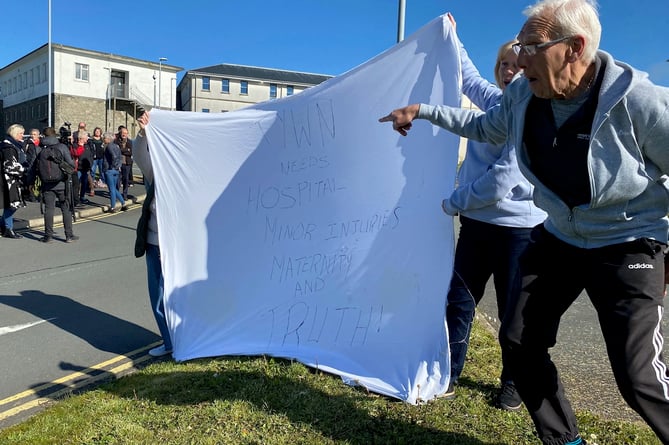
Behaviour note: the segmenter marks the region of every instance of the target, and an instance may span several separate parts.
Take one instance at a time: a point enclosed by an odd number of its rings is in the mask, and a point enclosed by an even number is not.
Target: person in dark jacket
[[[115,207],[117,198],[121,203],[121,210],[124,211],[128,209],[125,204],[125,200],[118,189],[118,181],[122,164],[121,160],[122,156],[119,146],[113,141],[112,133],[106,132],[103,137],[105,148],[103,164],[103,171],[108,188],[110,197],[110,206],[109,213],[116,213]]]
[[[26,161],[24,165],[25,170],[24,175],[24,186],[31,184],[33,180],[30,175],[33,170],[33,165],[41,148],[40,135],[40,131],[37,129],[30,129],[30,136],[26,141],[25,145]],[[38,200],[33,190],[23,190],[27,200],[31,202],[37,202]]]
[[[128,129],[124,126],[119,126],[115,141],[115,144],[119,146],[122,155],[121,166],[121,173],[122,195],[124,200],[127,200],[128,193],[128,189],[132,184],[132,171],[133,157],[132,159],[133,149],[132,142],[128,137]]]
[[[95,149],[91,142],[87,132],[84,131],[79,133],[78,142],[78,148],[84,148],[78,158],[77,169],[79,184],[79,204],[88,204],[89,202],[85,197],[87,193],[91,196],[94,196],[94,190],[92,187],[92,182],[90,175],[93,163],[93,152]]]
[[[41,189],[44,205],[44,227],[45,235],[39,240],[44,243],[49,243],[53,241],[54,232],[53,225],[55,209],[57,199],[62,212],[62,217],[66,239],[65,242],[70,243],[80,239],[73,232],[73,220],[71,208],[72,203],[69,195],[67,187],[72,185],[66,184],[67,176],[63,174],[63,179],[56,181],[48,181],[42,180]],[[38,155],[36,161],[33,166],[33,172],[31,177],[36,178],[39,173],[39,165],[42,158],[49,155],[51,151],[50,148],[59,152],[65,162],[74,168],[74,162],[70,154],[68,147],[60,142],[55,129],[51,127],[47,127],[43,131],[44,138],[42,140],[43,148]]]
[[[0,144],[0,169],[1,173],[0,184],[1,190],[2,220],[0,224],[2,227],[2,236],[6,238],[17,239],[23,238],[20,234],[15,233],[13,229],[13,216],[18,208],[25,206],[22,194],[22,185],[21,180],[24,171],[24,167],[19,161],[19,154],[22,150],[24,131],[24,127],[18,124],[13,124],[8,128],[6,137]]]

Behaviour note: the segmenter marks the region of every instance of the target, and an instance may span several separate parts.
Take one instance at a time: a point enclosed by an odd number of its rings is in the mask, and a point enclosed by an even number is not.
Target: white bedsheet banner
[[[449,22],[441,16],[398,45],[353,70],[299,94],[227,113],[152,112],[148,136],[156,180],[158,221],[165,280],[166,311],[176,360],[225,355],[266,355],[289,358],[340,376],[347,382],[412,403],[428,400],[446,389],[449,376],[449,361],[444,318],[445,300],[452,268],[453,240],[452,220],[443,213],[439,204],[453,190],[459,138],[419,120],[406,138],[376,120],[401,105],[420,102],[459,105],[460,63]]]

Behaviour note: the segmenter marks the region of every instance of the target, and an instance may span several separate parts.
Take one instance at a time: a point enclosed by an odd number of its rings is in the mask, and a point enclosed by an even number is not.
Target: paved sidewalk
[[[44,224],[44,217],[40,208],[40,202],[26,202],[27,206],[23,208],[18,209],[14,216],[14,230],[20,230],[42,228]],[[75,212],[76,218],[82,218],[94,216],[108,211],[110,207],[110,203],[109,194],[106,188],[95,188],[95,196],[86,196],[90,203],[76,207]],[[135,182],[133,187],[129,188],[127,204],[130,208],[134,205],[141,205],[145,198],[146,194],[145,188],[141,180]],[[57,207],[54,217],[54,224],[62,223],[62,212]],[[119,210],[121,206],[117,200],[116,209]]]

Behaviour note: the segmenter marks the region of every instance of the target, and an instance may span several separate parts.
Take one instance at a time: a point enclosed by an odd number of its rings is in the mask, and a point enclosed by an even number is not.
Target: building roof
[[[229,77],[247,79],[254,79],[279,82],[288,84],[317,85],[333,77],[330,75],[317,74],[267,68],[230,64],[220,64],[217,65],[190,70],[186,73],[193,75],[213,75],[223,77]]]
[[[160,66],[159,62],[134,58],[132,57],[119,55],[111,53],[75,47],[52,42],[52,51],[73,51],[92,57],[103,57],[108,60],[120,63],[131,63],[135,65],[151,65]],[[46,51],[48,48],[48,42],[16,60],[1,68],[0,71],[4,71],[4,70],[28,57],[41,51]],[[168,70],[176,72],[183,71],[185,68],[169,64],[162,63],[162,70]]]

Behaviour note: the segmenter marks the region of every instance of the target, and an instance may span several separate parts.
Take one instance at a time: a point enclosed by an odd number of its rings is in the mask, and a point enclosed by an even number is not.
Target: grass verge
[[[277,444],[441,444],[483,445],[538,444],[530,418],[524,409],[516,413],[505,412],[494,407],[500,363],[499,347],[493,335],[477,322],[474,327],[468,358],[455,401],[436,400],[424,405],[414,406],[345,385],[339,378],[291,361],[266,357],[227,357],[178,363],[167,361],[156,362],[135,373],[78,395],[69,396],[21,424],[0,431],[0,444]],[[660,443],[646,425],[632,422],[609,421],[587,412],[578,412],[580,430],[591,445],[626,444],[653,445]]]

